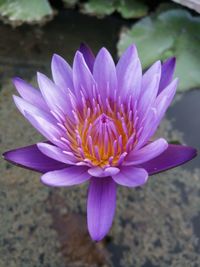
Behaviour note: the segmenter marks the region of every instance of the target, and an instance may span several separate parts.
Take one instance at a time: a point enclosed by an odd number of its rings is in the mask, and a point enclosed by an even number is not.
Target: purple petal
[[[158,94],[161,93],[162,90],[170,84],[173,78],[173,76],[175,68],[176,63],[176,59],[177,58],[173,57],[168,59],[163,63],[162,68],[162,72],[160,84]]]
[[[99,167],[92,167],[94,168],[90,168],[88,171],[89,174],[94,177],[102,177],[111,176],[117,174],[120,170],[118,168],[114,167],[110,167],[103,169]]]
[[[95,57],[92,51],[86,44],[82,43],[80,46],[79,51],[82,53],[86,63],[92,74],[93,71],[93,69],[95,58]]]
[[[138,55],[137,50],[135,45],[132,45],[128,47],[128,48],[121,57],[116,67],[118,81],[118,85],[119,91],[118,91],[122,98],[126,97],[130,95],[134,96],[135,99],[138,99],[140,92],[141,88],[142,74],[142,69],[140,61]]]
[[[63,163],[59,162],[48,157],[41,153],[36,144],[32,145],[20,148],[6,152],[3,155],[4,159],[12,163],[20,166],[26,168],[43,173],[55,170],[66,168],[67,165]]]
[[[167,109],[171,103],[173,99],[176,92],[177,87],[178,83],[178,79],[175,79],[160,93],[156,99],[154,106],[156,109],[157,113],[157,117],[155,123],[155,128],[153,132],[149,134],[152,136],[156,130]]]
[[[131,187],[135,187],[143,185],[147,181],[148,177],[148,175],[147,171],[142,168],[138,168],[133,166],[125,166],[127,167],[122,167],[120,168],[120,172],[116,175],[112,176],[113,180],[117,183],[124,186]]]
[[[25,100],[17,96],[13,96],[13,99],[17,107],[22,114],[26,117],[25,114],[27,112],[31,114],[45,118],[47,120],[53,122],[51,123],[55,123],[55,120],[53,116],[45,111],[38,108],[38,107],[31,104]]]
[[[94,65],[93,74],[98,86],[98,91],[101,97],[103,102],[105,102],[105,99],[108,97],[112,98],[114,94],[114,93],[117,89],[117,80],[115,64],[109,52],[104,48],[102,48],[97,55]]]
[[[73,90],[72,71],[72,70],[69,64],[60,56],[56,54],[54,54],[52,58],[51,66],[53,79],[56,85],[62,90],[66,92],[68,92],[67,88],[68,90],[69,88],[72,92]]]
[[[65,119],[64,116],[64,115],[68,114],[71,118],[72,113],[71,109],[70,100],[67,93],[61,90],[49,79],[43,74],[41,73],[37,73],[38,83],[42,94],[46,102],[50,109],[51,110],[57,113],[61,118]]]
[[[109,177],[105,178],[100,179],[96,178],[92,178],[90,183],[88,196],[87,207],[87,216],[88,228],[91,238],[96,241],[101,241],[107,233],[111,227],[115,211],[116,201],[116,185],[114,181]]]
[[[61,170],[48,172],[49,173],[44,174],[41,178],[42,183],[47,184],[45,185],[60,187],[66,186],[70,186],[80,184],[86,181],[92,177],[87,173],[88,167],[73,166]]]
[[[161,65],[160,61],[158,61],[152,65],[145,73],[142,78],[142,88],[139,101],[139,105],[138,109],[139,111],[140,117],[144,118],[146,114],[148,114],[150,108],[154,102],[156,98],[158,91],[160,81],[161,73]]]
[[[161,138],[157,140],[148,144],[140,149],[139,150],[130,152],[127,157],[126,160],[123,165],[129,166],[130,165],[137,165],[148,161],[158,156],[164,152],[167,149],[168,145],[167,141],[165,139]]]
[[[92,99],[93,97],[93,91],[96,87],[96,84],[94,79],[88,67],[82,54],[78,51],[75,56],[73,66],[73,79],[76,95],[79,99],[80,97],[80,91],[83,91],[84,95],[88,98]]]
[[[56,146],[45,143],[38,143],[37,145],[39,150],[44,154],[49,157],[51,158],[59,161],[70,165],[74,165],[77,161],[76,157],[71,153],[65,154],[67,153],[63,153],[63,150]]]
[[[25,116],[33,126],[35,128],[46,138],[54,144],[59,146],[61,142],[60,143],[60,138],[62,134],[61,130],[54,125],[54,124],[47,120],[43,117],[37,116],[33,114],[27,113],[26,111]]]
[[[38,107],[39,108],[46,111],[49,111],[49,109],[44,100],[41,93],[38,89],[36,89],[29,84],[27,83],[23,80],[17,77],[13,79],[13,82],[18,92],[23,99],[27,101],[31,104]]]
[[[186,146],[169,144],[168,147],[162,154],[155,158],[145,163],[140,165],[140,167],[144,168],[149,174],[150,175],[164,171],[175,167],[179,165],[183,164],[188,161],[195,157],[197,153],[196,149]]]

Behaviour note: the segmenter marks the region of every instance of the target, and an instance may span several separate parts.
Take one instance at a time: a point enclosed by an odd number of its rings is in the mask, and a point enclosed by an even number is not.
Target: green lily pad
[[[146,15],[148,11],[148,7],[145,3],[145,2],[140,1],[136,0],[120,0],[119,4],[117,8],[117,10],[121,15],[122,17],[127,19],[134,18],[138,18],[142,17]]]
[[[117,46],[119,55],[132,43],[136,43],[144,69],[158,59],[164,60],[168,57],[172,56],[176,56],[177,60],[177,64],[175,76],[179,77],[180,80],[179,85],[179,91],[183,91],[192,88],[200,87],[200,77],[199,73],[200,65],[200,16],[193,17],[188,11],[181,9],[177,9],[173,10],[170,10],[144,18],[137,23],[133,25],[131,29],[125,29],[121,32],[119,41]]]
[[[82,12],[87,14],[94,15],[99,17],[103,17],[107,15],[109,15],[116,11],[120,13],[122,17],[127,19],[132,18],[139,18],[146,15],[148,11],[148,8],[145,2],[140,0],[109,0],[111,1],[105,0],[89,0],[84,4],[82,6]]]
[[[93,15],[101,18],[107,15],[108,15],[112,14],[115,10],[115,0],[109,0],[111,1],[103,0],[89,0],[89,1],[82,5],[81,11],[86,14]]]
[[[41,22],[48,18],[52,17],[53,15],[53,11],[48,1],[46,0],[36,0],[32,1],[24,0],[0,0],[0,15],[4,18],[6,18],[9,22],[15,26],[22,24],[23,22],[32,23]]]

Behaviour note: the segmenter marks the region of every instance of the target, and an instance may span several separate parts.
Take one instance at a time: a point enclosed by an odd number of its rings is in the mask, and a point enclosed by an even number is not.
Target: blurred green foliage
[[[97,17],[103,17],[107,15],[109,15],[116,11],[121,14],[122,17],[127,19],[134,18],[139,18],[146,15],[148,11],[148,7],[146,3],[144,1],[134,0],[109,0],[111,1],[103,0],[89,0],[84,4],[82,6],[82,12],[87,14],[99,16]]]
[[[0,0],[0,15],[5,19],[9,21],[13,26],[17,26],[23,23],[23,22],[32,23],[39,22],[48,18],[51,18],[53,15],[53,11],[48,1],[48,0],[17,0]]]
[[[140,57],[144,68],[146,68],[155,61],[160,59],[163,60],[171,56],[176,56],[177,60],[177,64],[175,76],[179,77],[180,81],[179,85],[179,89],[181,92],[190,88],[200,87],[200,77],[199,73],[200,65],[200,16],[192,16],[188,11],[181,9],[176,9],[174,10],[169,10],[146,17],[133,25],[130,29],[123,29],[120,35],[120,39],[117,46],[119,55],[121,55],[125,48],[132,43],[136,44],[138,48]]]

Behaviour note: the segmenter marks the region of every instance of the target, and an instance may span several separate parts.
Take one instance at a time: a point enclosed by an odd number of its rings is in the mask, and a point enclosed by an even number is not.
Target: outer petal
[[[167,149],[168,145],[167,141],[165,139],[161,138],[157,140],[148,144],[140,149],[139,150],[130,152],[127,157],[126,160],[123,165],[129,166],[130,165],[137,165],[148,161],[158,156],[164,152]]]
[[[56,146],[50,144],[44,143],[38,143],[37,145],[39,150],[44,154],[49,157],[51,158],[59,161],[70,165],[74,165],[77,161],[77,160],[73,154],[71,153],[70,155],[69,153],[67,154],[63,152],[63,150]]]
[[[173,57],[168,59],[163,63],[162,68],[162,72],[160,84],[158,93],[161,93],[162,90],[170,84],[173,78],[173,76],[175,68],[176,63],[176,59],[177,58]]]
[[[124,53],[121,57],[116,67],[118,83],[119,92],[122,99],[130,95],[134,96],[134,99],[138,99],[140,92],[141,88],[142,74],[142,69],[140,61],[138,56],[136,47],[135,45],[131,45]]]
[[[112,176],[113,180],[117,183],[121,185],[131,187],[135,187],[143,185],[147,180],[148,179],[148,175],[147,171],[142,168],[138,168],[133,166],[128,166],[126,167],[122,167],[120,168],[120,172],[116,175]]]
[[[196,156],[198,152],[194,148],[186,146],[169,144],[168,147],[162,154],[155,158],[145,163],[141,164],[140,163],[140,167],[144,168],[149,174],[150,175],[161,172],[168,169],[173,168],[186,162],[190,160]]]
[[[25,115],[25,116],[33,126],[34,127],[46,138],[54,144],[60,146],[61,142],[60,143],[60,138],[62,135],[63,134],[61,130],[54,125],[54,124],[42,117],[26,112]]]
[[[22,114],[26,117],[25,114],[27,112],[31,114],[36,115],[42,117],[47,120],[53,123],[56,123],[54,117],[50,114],[45,111],[38,108],[38,107],[31,104],[25,100],[19,97],[14,95],[13,98],[14,101],[17,107]]]
[[[54,54],[52,58],[51,66],[53,79],[56,85],[58,85],[60,89],[66,92],[67,94],[67,89],[71,89],[69,90],[73,91],[72,70],[69,64],[60,56],[56,54]]]
[[[114,62],[111,55],[110,54],[105,48],[102,48],[99,52],[95,60],[93,72],[94,79],[96,80],[98,87],[98,92],[102,98],[103,103],[107,97],[113,97],[114,93],[117,89],[117,81],[116,70]]]
[[[145,73],[142,78],[142,87],[139,102],[139,108],[138,106],[140,117],[143,118],[144,118],[145,115],[148,114],[150,108],[154,102],[158,93],[159,83],[160,83],[161,71],[161,65],[160,61],[158,61],[152,65]]]
[[[86,181],[90,178],[90,176],[87,171],[88,168],[86,167],[81,167],[73,166],[61,170],[49,172],[45,174],[41,177],[41,181],[45,184],[51,186],[63,187],[64,186],[70,186],[80,184]]]
[[[4,159],[11,162],[12,163],[20,166],[26,168],[43,173],[55,170],[66,168],[67,165],[63,163],[59,162],[48,157],[41,153],[36,144],[20,148],[6,152],[3,155]]]
[[[116,185],[114,181],[110,178],[92,178],[90,183],[88,196],[87,209],[87,215],[88,227],[91,238],[96,241],[100,241],[107,233],[111,227],[115,211],[116,201]]]
[[[46,102],[50,109],[58,114],[63,118],[67,114],[71,116],[72,112],[71,109],[70,100],[67,93],[61,90],[47,77],[43,74],[42,73],[38,73],[37,75],[38,81],[39,86],[43,96]]]
[[[42,96],[41,92],[37,89],[36,89],[29,84],[27,83],[23,80],[17,77],[13,79],[13,83],[15,86],[18,92],[23,99],[27,101],[31,104],[35,106],[36,106],[41,109],[49,112],[49,109]]]
[[[90,168],[88,171],[88,172],[91,176],[98,177],[102,177],[111,176],[116,174],[121,170],[115,167],[110,167],[103,169],[99,167],[92,167],[94,168]]]
[[[93,91],[96,87],[96,84],[94,79],[88,67],[82,54],[78,51],[75,56],[73,66],[73,79],[76,95],[79,99],[80,97],[80,91],[82,91],[86,97],[91,98],[91,100],[93,95]]]
[[[86,44],[82,43],[80,46],[79,51],[82,53],[86,63],[92,74],[93,71],[93,69],[95,58],[95,57],[92,51]]]

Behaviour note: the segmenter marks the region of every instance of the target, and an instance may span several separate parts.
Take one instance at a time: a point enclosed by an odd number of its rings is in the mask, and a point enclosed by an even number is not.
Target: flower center
[[[73,112],[76,123],[74,123],[68,118],[65,125],[67,132],[67,138],[69,141],[71,149],[76,156],[81,161],[88,162],[89,165],[102,167],[111,166],[116,166],[121,164],[129,151],[131,151],[137,141],[137,136],[134,125],[134,115],[132,111],[131,105],[124,107],[123,104],[111,104],[107,99],[106,106],[99,105],[99,103],[94,101],[92,106],[89,102],[84,107],[82,111],[77,110]]]

